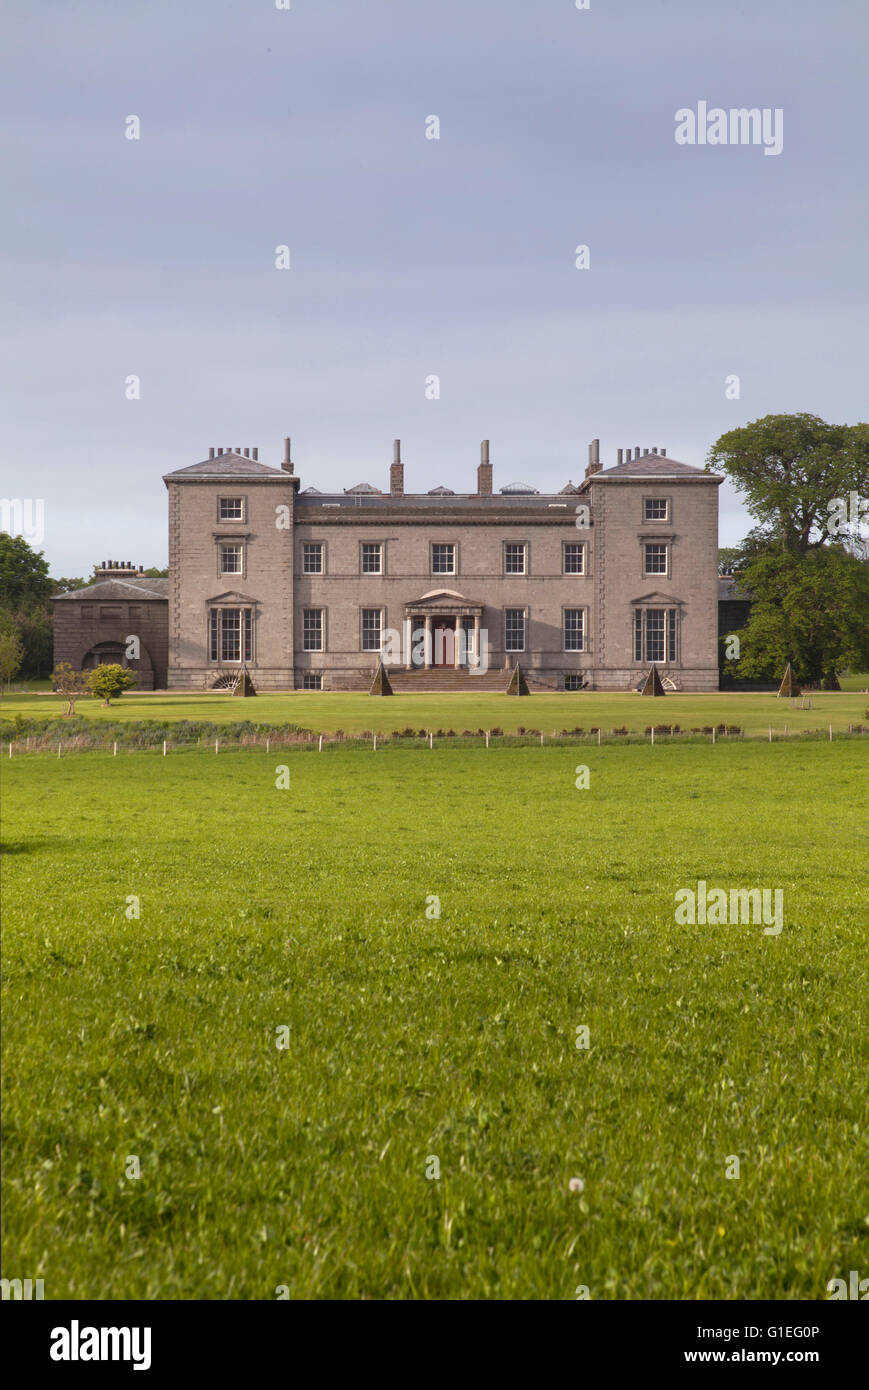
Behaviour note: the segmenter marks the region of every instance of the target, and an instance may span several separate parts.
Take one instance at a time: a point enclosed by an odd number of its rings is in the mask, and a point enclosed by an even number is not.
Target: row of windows
[[[99,609],[99,619],[115,619],[125,618],[140,619],[142,615],[142,605],[101,605]],[[80,615],[83,619],[92,620],[95,616],[98,606],[94,603],[82,603],[79,609]]]
[[[245,497],[219,497],[218,502],[218,520],[223,521],[245,521]],[[643,517],[644,521],[661,520],[669,520],[669,498],[647,497],[643,499]]]
[[[634,659],[639,662],[673,663],[677,660],[678,642],[678,610],[674,608],[636,608],[634,618]],[[253,617],[251,608],[215,607],[209,612],[209,646],[211,662],[253,661]],[[326,651],[325,636],[326,610],[321,608],[305,608],[302,617],[302,642],[305,653]],[[528,621],[527,611],[522,608],[505,608],[504,613],[504,649],[509,653],[525,652]],[[586,610],[581,608],[565,608],[562,615],[564,651],[581,652],[586,650]],[[382,649],[385,621],[384,609],[364,607],[361,611],[361,651],[375,653]],[[471,648],[474,620],[462,619]]]
[[[437,542],[430,545],[430,570],[433,575],[456,575],[458,571],[458,548],[455,542]],[[503,570],[505,574],[525,575],[529,572],[527,547],[526,543],[506,542],[503,548]],[[384,573],[384,546],[382,542],[362,542],[360,546],[360,569],[362,574],[379,575]],[[304,574],[317,575],[325,573],[325,547],[323,542],[304,542],[302,548],[302,570]],[[563,543],[563,574],[586,574],[585,544],[578,542]]]
[[[668,575],[670,571],[670,547],[668,542],[645,542],[644,547],[644,574],[649,575]],[[456,545],[452,543],[432,543],[431,548],[431,574],[436,575],[455,575],[457,571]],[[225,575],[238,575],[244,572],[243,544],[239,542],[220,543],[220,574]],[[586,574],[585,543],[566,541],[563,545],[563,574],[582,575]],[[383,544],[379,542],[366,542],[361,544],[361,573],[371,575],[383,575]],[[504,547],[504,570],[506,574],[527,575],[527,547],[522,543],[506,543]],[[303,573],[312,575],[325,574],[324,544],[320,542],[305,542],[303,546]]]
[[[305,608],[303,612],[302,635],[304,652],[321,652],[325,650],[325,608]],[[527,612],[521,608],[505,608],[504,613],[504,625],[505,651],[513,653],[525,652],[526,644]],[[361,648],[363,652],[379,652],[383,644],[384,610],[377,608],[362,608],[361,613]],[[563,609],[563,628],[564,650],[580,652],[585,650],[585,610],[580,608]],[[464,618],[463,622],[470,646],[473,639],[473,620]]]

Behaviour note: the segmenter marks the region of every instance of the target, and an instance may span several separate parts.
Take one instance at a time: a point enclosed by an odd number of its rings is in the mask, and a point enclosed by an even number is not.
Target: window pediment
[[[658,606],[665,607],[684,606],[684,601],[677,596],[657,591],[653,591],[635,598],[630,601],[633,606]]]
[[[211,605],[218,604],[233,604],[256,605],[257,600],[238,591],[225,591],[217,595],[207,598],[204,603]]]

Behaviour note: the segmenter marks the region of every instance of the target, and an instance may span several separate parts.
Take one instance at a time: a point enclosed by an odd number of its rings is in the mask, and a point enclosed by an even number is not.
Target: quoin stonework
[[[213,689],[246,666],[258,690],[367,690],[382,655],[394,690],[503,688],[505,671],[520,665],[532,689],[634,690],[654,662],[669,688],[700,691],[718,688],[718,489],[722,478],[667,456],[665,448],[620,448],[613,466],[602,466],[598,440],[591,441],[585,477],[548,495],[523,482],[495,487],[488,441],[483,441],[474,490],[461,494],[441,485],[422,492],[407,491],[399,440],[383,489],[366,481],[337,493],[301,485],[287,438],[280,467],[261,462],[256,448],[211,448],[207,459],[165,474],[169,511],[169,580],[148,580],[126,565],[97,574],[91,586],[56,599],[56,658],[79,667],[109,659],[136,667],[119,649],[131,633],[142,637],[141,688]]]

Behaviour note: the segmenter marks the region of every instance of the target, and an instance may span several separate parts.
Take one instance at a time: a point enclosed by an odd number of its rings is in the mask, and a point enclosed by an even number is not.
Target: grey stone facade
[[[67,662],[76,670],[89,670],[100,664],[117,663],[137,672],[137,688],[147,690],[166,688],[168,678],[168,579],[150,579],[128,566],[104,566],[90,586],[54,597],[54,663]],[[131,635],[139,639],[139,658],[127,658]]]
[[[256,451],[214,451],[207,461],[168,474],[170,569],[168,631],[168,688],[204,690],[245,661],[258,689],[367,689],[377,665],[379,645],[392,634],[384,658],[388,670],[424,683],[426,666],[457,669],[467,689],[473,688],[477,641],[490,669],[521,665],[528,675],[549,688],[633,689],[655,659],[665,680],[682,690],[715,690],[718,685],[717,513],[720,478],[654,451],[638,451],[604,469],[594,441],[584,481],[547,496],[519,483],[495,490],[485,442],[474,493],[456,494],[442,487],[424,494],[407,494],[397,441],[387,492],[365,484],[334,494],[301,487],[286,442],[284,463],[276,469],[259,462]],[[449,633],[466,632],[467,646]]]

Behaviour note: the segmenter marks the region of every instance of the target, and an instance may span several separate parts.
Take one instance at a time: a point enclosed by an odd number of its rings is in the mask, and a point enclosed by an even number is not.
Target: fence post
[[[544,740],[544,736],[543,732],[541,732],[540,739],[541,746],[543,746]]]
[[[377,743],[377,739],[376,732],[373,736],[373,751],[376,751]]]
[[[266,743],[266,748],[267,754],[269,753],[270,749],[270,736],[267,736]]]
[[[602,745],[601,744],[601,734],[602,732],[600,726],[597,731],[598,737],[598,746]]]
[[[318,752],[322,752],[323,736],[324,735],[320,734],[318,748]]]
[[[431,730],[429,733],[430,749],[433,749],[433,733]]]
[[[769,728],[769,740],[768,740],[771,744],[772,740],[772,730],[770,725]]]
[[[58,750],[58,756],[60,759],[61,755],[61,744],[59,741]]]
[[[215,753],[217,754],[219,750],[219,740],[217,737],[215,740]]]
[[[654,745],[654,726],[650,726],[651,736],[651,745]]]
[[[165,739],[163,742],[163,755],[165,758],[166,754],[167,748],[167,743]]]
[[[113,747],[113,756],[117,756],[117,741],[115,741]]]
[[[832,725],[830,723],[829,728],[829,741],[832,741],[833,739]],[[11,754],[11,744],[10,746],[10,756]]]
[[[9,758],[11,759],[13,755],[13,747],[11,741],[9,744]]]
[[[712,725],[712,742],[714,746],[716,739],[716,727]]]
[[[488,750],[489,746],[489,733],[487,730],[485,734],[486,743],[486,747]]]

